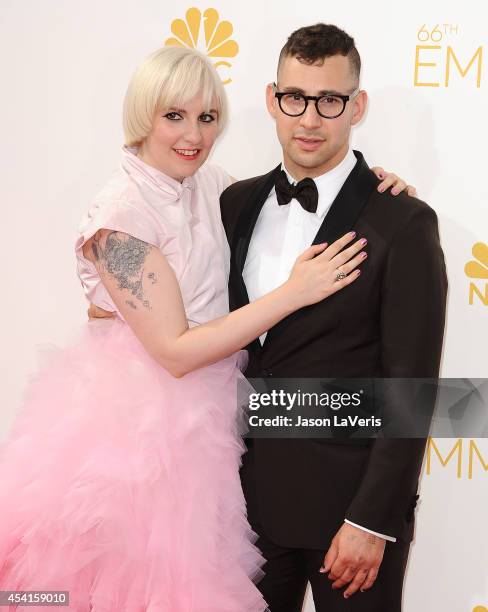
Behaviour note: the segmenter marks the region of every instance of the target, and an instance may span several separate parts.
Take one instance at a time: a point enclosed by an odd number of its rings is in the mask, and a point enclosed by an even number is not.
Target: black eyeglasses
[[[306,96],[298,92],[281,92],[275,91],[275,97],[278,99],[279,107],[284,114],[295,117],[304,114],[307,108],[309,101],[314,101],[317,112],[321,117],[331,119],[339,117],[345,110],[346,103],[358,94],[361,89],[358,88],[348,95],[332,94],[325,94],[322,96]],[[273,84],[276,91],[277,85]]]

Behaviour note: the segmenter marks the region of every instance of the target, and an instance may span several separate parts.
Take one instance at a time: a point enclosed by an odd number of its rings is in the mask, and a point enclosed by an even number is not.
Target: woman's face
[[[193,175],[206,160],[216,139],[218,132],[218,116],[217,105],[214,100],[210,108],[205,108],[202,95],[200,94],[180,107],[170,108],[157,112],[153,123],[152,130],[142,143],[138,154],[141,159],[177,181],[182,182],[184,178]]]

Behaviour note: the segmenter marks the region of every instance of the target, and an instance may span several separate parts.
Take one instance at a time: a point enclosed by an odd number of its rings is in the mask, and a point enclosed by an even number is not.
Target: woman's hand
[[[327,248],[327,244],[313,245],[297,258],[289,278],[284,287],[290,290],[290,298],[298,308],[316,303],[326,298],[354,282],[360,276],[360,270],[355,269],[366,259],[367,254],[362,250],[367,243],[365,238],[358,240],[351,246],[344,248],[353,241],[356,236],[356,232],[350,232],[335,242]]]
[[[414,186],[409,185],[402,179],[395,174],[387,172],[382,167],[373,167],[371,169],[382,182],[378,186],[378,191],[383,192],[390,188],[391,188],[391,195],[397,195],[406,189],[408,196],[417,197],[417,192]]]
[[[91,321],[97,319],[115,318],[116,316],[114,312],[107,311],[97,306],[92,303],[91,302],[87,313],[90,322]]]

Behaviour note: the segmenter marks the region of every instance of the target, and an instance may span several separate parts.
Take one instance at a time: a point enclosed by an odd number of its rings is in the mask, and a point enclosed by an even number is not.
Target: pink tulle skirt
[[[0,446],[0,590],[35,591],[69,591],[70,603],[67,609],[80,612],[259,612],[267,608],[254,582],[261,576],[262,557],[253,543],[255,537],[248,524],[238,471],[244,447],[241,437],[242,419],[235,388],[245,380],[239,369],[242,352],[176,380],[150,358],[129,327],[116,319],[90,322],[68,348],[53,351],[48,363],[29,385],[26,400],[7,441]],[[51,608],[20,605],[11,610],[42,611]]]

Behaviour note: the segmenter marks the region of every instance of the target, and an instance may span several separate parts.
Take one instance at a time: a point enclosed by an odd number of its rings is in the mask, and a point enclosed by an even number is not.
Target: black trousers
[[[410,548],[410,542],[386,542],[384,556],[375,582],[371,588],[363,593],[359,591],[347,599],[342,596],[347,586],[340,589],[332,589],[328,575],[319,573],[327,550],[297,548],[279,544],[267,535],[264,527],[261,523],[255,476],[255,457],[251,443],[241,470],[241,478],[247,505],[248,519],[252,528],[258,536],[257,545],[266,560],[263,568],[265,575],[258,585],[271,612],[301,612],[307,584],[311,586],[316,612],[401,612],[404,577]],[[335,533],[336,526],[330,528],[331,535]],[[347,502],[344,502],[344,517],[347,509]],[[276,507],[277,517],[281,508]],[[297,515],[296,520],[304,520]]]
[[[331,589],[332,581],[324,574],[319,573],[326,551],[289,548],[280,546],[270,541],[260,530],[259,525],[254,524],[253,528],[259,536],[257,543],[267,561],[264,567],[265,575],[258,585],[269,607],[270,612],[301,612],[307,584],[311,586],[316,612],[401,612],[401,605],[404,575],[410,547],[410,543],[396,542],[387,542],[383,559],[377,578],[372,588],[362,593],[358,591],[347,599],[342,596],[347,586],[340,589]]]

